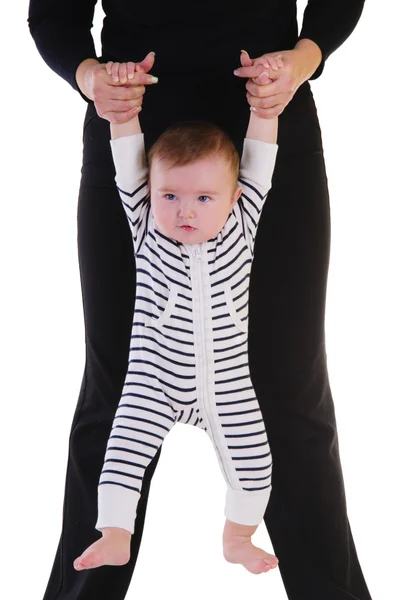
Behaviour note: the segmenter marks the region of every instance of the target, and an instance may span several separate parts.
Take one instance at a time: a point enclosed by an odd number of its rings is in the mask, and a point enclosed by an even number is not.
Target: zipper
[[[207,411],[206,400],[208,388],[207,383],[207,367],[206,362],[207,358],[206,343],[206,335],[205,322],[203,318],[199,318],[200,334],[200,341],[202,353],[201,355],[203,359],[202,364],[203,368],[202,373],[202,404],[204,413],[207,419],[207,423],[214,441],[216,450],[219,456],[219,463],[224,474],[225,479],[232,488],[232,486],[230,479],[225,469],[217,441],[217,439],[211,426],[211,420],[206,411]],[[202,255],[199,247],[195,247],[194,252],[196,259],[196,263],[198,266],[198,281],[199,291],[198,296],[200,304],[200,315],[204,315],[205,305],[202,280],[202,265],[198,263],[202,262]],[[211,415],[211,410],[208,411]],[[199,395],[199,389],[198,391],[198,397]]]

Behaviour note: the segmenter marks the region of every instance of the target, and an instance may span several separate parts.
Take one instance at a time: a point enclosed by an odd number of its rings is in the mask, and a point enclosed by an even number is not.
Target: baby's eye
[[[198,197],[200,198],[198,199],[203,198],[208,198],[209,200],[209,196],[203,195]]]
[[[171,197],[175,198],[175,195],[173,194],[165,194],[165,196],[167,199],[171,199],[167,197],[169,196],[173,196]]]

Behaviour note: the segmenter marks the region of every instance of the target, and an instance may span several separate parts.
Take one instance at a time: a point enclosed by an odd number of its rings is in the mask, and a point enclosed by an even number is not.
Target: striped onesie
[[[224,226],[216,237],[200,244],[185,244],[167,237],[156,228],[150,205],[144,138],[142,133],[110,140],[116,175],[115,180],[132,233],[136,268],[136,296],[127,373],[108,442],[98,487],[98,518],[95,528],[118,527],[134,533],[136,511],[145,470],[155,455],[167,434],[176,422],[200,427],[208,434],[214,446],[219,464],[227,485],[224,515],[228,520],[245,525],[258,525],[262,521],[271,491],[272,458],[262,415],[250,377],[248,358],[248,318],[249,282],[255,237],[262,207],[271,185],[279,145],[245,138],[239,174],[239,184],[243,190]]]

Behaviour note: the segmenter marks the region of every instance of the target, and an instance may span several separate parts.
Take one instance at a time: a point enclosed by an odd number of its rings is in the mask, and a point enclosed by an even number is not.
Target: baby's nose
[[[188,204],[184,205],[181,205],[180,208],[180,216],[184,218],[193,217],[195,213],[194,208],[192,205]]]

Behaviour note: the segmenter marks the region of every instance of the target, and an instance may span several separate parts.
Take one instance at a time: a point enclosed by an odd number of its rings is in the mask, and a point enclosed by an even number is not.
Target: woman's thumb
[[[155,61],[155,52],[151,51],[147,55],[140,63],[137,63],[141,68],[146,73],[152,68]]]
[[[241,65],[245,67],[248,66],[252,66],[253,62],[246,50],[241,50],[240,58],[241,64]]]

